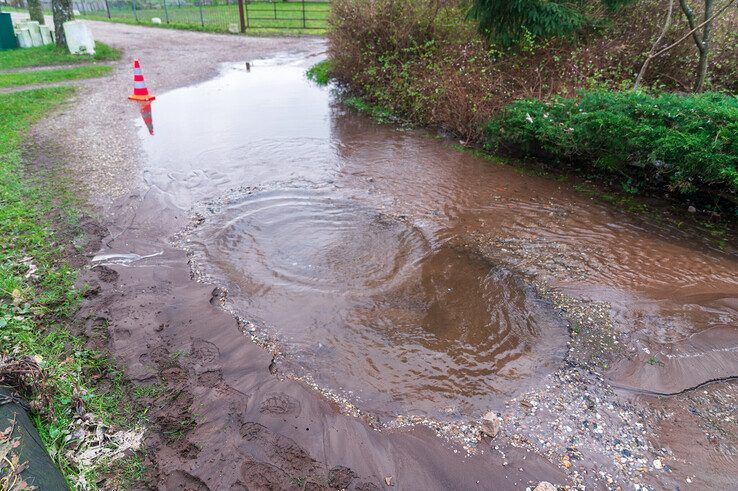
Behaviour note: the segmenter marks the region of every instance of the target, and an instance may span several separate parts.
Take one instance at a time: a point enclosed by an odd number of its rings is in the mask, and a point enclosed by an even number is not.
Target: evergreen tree
[[[469,15],[478,21],[480,30],[488,37],[506,46],[518,43],[526,34],[542,38],[572,35],[579,31],[591,20],[587,13],[593,7],[603,5],[613,10],[630,0],[474,0]]]

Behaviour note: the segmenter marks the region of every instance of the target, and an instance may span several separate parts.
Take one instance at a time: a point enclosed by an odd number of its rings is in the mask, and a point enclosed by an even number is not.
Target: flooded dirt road
[[[118,202],[107,246],[92,264],[100,282],[114,285],[87,306],[112,319],[110,347],[126,361],[126,375],[140,383],[164,384],[177,389],[153,400],[152,417],[165,436],[154,444],[161,487],[194,489],[301,488],[307,483],[319,487],[428,489],[519,488],[543,480],[608,487],[633,483],[672,487],[699,483],[720,486],[736,485],[735,383],[712,384],[699,397],[690,390],[704,383],[738,376],[738,260],[733,253],[710,248],[688,233],[651,224],[577,193],[571,183],[533,176],[459,151],[425,132],[379,125],[341,106],[329,90],[310,85],[303,74],[320,54],[286,55],[225,65],[219,78],[159,95],[139,125],[144,158],[142,192]],[[480,417],[491,409],[502,417],[502,433],[492,441],[478,435]],[[687,429],[705,445],[696,450],[674,433]],[[191,282],[184,261],[189,260],[200,285]],[[712,461],[710,472],[695,466]]]

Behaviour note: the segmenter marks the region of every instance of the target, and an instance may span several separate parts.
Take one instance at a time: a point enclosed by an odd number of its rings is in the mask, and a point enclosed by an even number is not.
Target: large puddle
[[[281,369],[346,396],[364,410],[382,417],[408,413],[440,418],[476,417],[529,387],[547,382],[545,375],[559,368],[567,349],[568,331],[553,307],[539,296],[520,272],[542,275],[554,286],[577,298],[609,302],[617,330],[631,334],[633,346],[611,373],[620,384],[646,390],[675,391],[709,380],[738,374],[738,263],[735,256],[697,246],[679,231],[653,227],[576,193],[570,184],[516,173],[513,169],[461,153],[421,131],[407,131],[379,125],[338,105],[329,91],[313,86],[303,74],[314,61],[283,58],[255,62],[250,71],[240,64],[228,66],[216,80],[161,95],[153,105],[154,136],[141,124],[148,160],[146,179],[169,206],[183,210],[197,209],[202,218],[186,237],[196,264],[212,282],[227,288],[229,307],[275,339],[284,355]],[[484,258],[459,245],[478,241],[495,250]]]

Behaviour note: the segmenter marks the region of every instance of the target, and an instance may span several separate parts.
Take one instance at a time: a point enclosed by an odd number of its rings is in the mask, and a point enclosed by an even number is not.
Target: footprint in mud
[[[240,434],[244,440],[256,444],[258,449],[264,452],[270,462],[291,475],[295,474],[308,476],[316,471],[319,467],[317,462],[301,447],[292,439],[272,432],[263,425],[253,422],[246,422],[241,425]]]
[[[337,466],[329,470],[328,477],[328,484],[331,488],[338,489],[347,489],[358,476],[354,471],[349,468],[342,466]]]
[[[197,378],[198,384],[203,387],[216,388],[222,387],[224,384],[222,372],[219,368],[215,370],[210,370],[200,373]]]
[[[196,424],[192,417],[191,408],[194,401],[193,395],[184,389],[169,395],[158,408],[162,413],[154,415],[153,421],[159,428],[161,433],[171,442],[175,442],[180,439],[192,430]]]
[[[186,371],[178,366],[170,366],[161,370],[160,375],[161,380],[167,384],[171,386],[186,382],[188,377]]]
[[[191,442],[187,441],[183,441],[178,444],[178,453],[181,457],[192,460],[192,459],[196,459],[200,452],[201,448]]]
[[[272,465],[266,463],[249,461],[244,463],[241,468],[241,476],[249,485],[248,489],[269,490],[275,490],[290,488],[290,484],[289,476],[282,470]]]
[[[170,360],[170,356],[169,352],[165,347],[161,346],[157,346],[148,352],[143,353],[139,356],[139,360],[143,365],[148,366],[157,366],[161,365],[165,363],[165,361]]]
[[[301,411],[301,403],[295,398],[283,393],[275,393],[267,395],[269,396],[261,403],[260,410],[261,413],[281,416],[284,415],[293,415],[296,417],[300,415]]]
[[[289,471],[293,474],[305,475],[309,475],[313,473],[319,468],[317,462],[300,446],[293,440],[287,437],[280,435],[275,435],[272,446],[268,454],[271,461],[276,463],[284,470]]]
[[[204,365],[212,363],[219,357],[220,353],[216,345],[208,341],[197,338],[192,340],[189,358],[196,364]]]
[[[119,328],[114,330],[113,331],[114,338],[118,340],[126,340],[130,338],[132,334],[131,330],[123,328]]]
[[[209,488],[203,481],[183,470],[176,470],[167,476],[166,481],[167,484],[166,489],[190,491],[209,491]]]
[[[111,268],[103,265],[99,265],[92,268],[92,270],[96,272],[100,280],[107,283],[112,283],[118,280],[119,275],[116,271]]]
[[[264,426],[258,423],[252,422],[246,422],[241,425],[240,432],[241,437],[248,441],[266,440],[270,434],[270,431]]]

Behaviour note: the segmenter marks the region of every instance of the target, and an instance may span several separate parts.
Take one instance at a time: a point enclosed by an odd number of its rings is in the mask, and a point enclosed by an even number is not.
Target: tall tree
[[[73,0],[52,0],[52,11],[55,30],[56,44],[61,47],[66,48],[68,47],[63,27],[63,23],[73,19]]]
[[[40,0],[28,0],[28,8],[31,21],[36,21],[43,25],[45,22]]]

